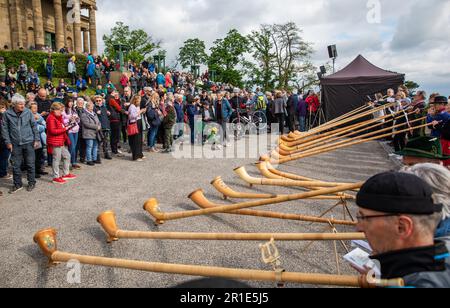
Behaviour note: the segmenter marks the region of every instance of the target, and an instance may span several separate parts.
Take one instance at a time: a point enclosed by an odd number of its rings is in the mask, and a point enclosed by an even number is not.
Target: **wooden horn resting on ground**
[[[286,220],[300,221],[314,223],[318,223],[338,225],[355,226],[356,222],[346,220],[342,220],[330,219],[312,216],[303,215],[295,214],[282,213],[269,211],[263,211],[246,209],[242,209],[225,213],[223,214],[230,214],[248,216],[253,216],[263,218]],[[191,195],[191,200],[199,206],[199,207],[204,209],[213,208],[220,205],[215,204],[211,202],[202,195],[195,195],[195,200]]]
[[[358,183],[327,188],[315,191],[300,193],[298,194],[278,196],[275,198],[251,201],[247,202],[239,203],[232,205],[224,205],[206,209],[169,213],[162,213],[158,207],[158,203],[156,199],[150,199],[145,203],[144,208],[147,211],[156,219],[157,223],[164,223],[164,221],[180,219],[198,216],[220,213],[227,213],[232,211],[255,207],[292,201],[311,198],[316,196],[325,195],[341,192],[354,189],[361,188],[363,184],[362,182]],[[204,196],[202,190],[197,190],[190,195],[191,200],[196,200],[199,195]]]
[[[366,239],[364,233],[313,233],[309,234],[301,233],[218,233],[203,233],[181,232],[152,232],[130,231],[120,230],[117,226],[115,213],[112,211],[108,211],[101,214],[97,219],[108,236],[107,241],[110,243],[119,239],[141,239],[164,240],[184,240],[207,241],[269,241],[273,239],[276,241],[329,241],[340,240],[344,241],[355,240],[362,240]]]
[[[385,134],[365,139],[349,141],[348,143],[345,143],[338,146],[334,145],[324,149],[312,151],[308,151],[307,153],[303,153],[286,158],[276,159],[272,159],[269,155],[265,155],[261,156],[260,160],[264,161],[268,159],[271,163],[276,164],[283,164],[292,161],[322,154],[353,146],[356,145],[365,143],[391,136],[396,135],[425,127],[429,126],[429,124],[420,125],[406,129],[401,130],[396,132],[392,132]]]
[[[74,254],[57,251],[57,245],[56,232],[53,228],[39,232],[34,236],[34,240],[39,246],[42,252],[48,258],[50,266],[62,262],[68,262],[72,260],[78,260],[81,264],[151,272],[206,277],[212,277],[251,281],[260,281],[287,282],[304,284],[341,286],[352,287],[401,287],[405,285],[403,279],[385,280],[379,280],[366,276],[346,276],[284,272],[280,273],[272,271],[202,266],[148,262],[120,259]]]
[[[235,169],[234,171],[241,179],[249,184],[254,185],[272,186],[293,187],[301,187],[310,189],[313,188],[336,187],[337,185],[333,183],[322,182],[316,181],[298,181],[286,179],[268,179],[251,177],[243,166]],[[340,185],[347,185],[350,183],[343,183]]]
[[[232,189],[223,181],[221,177],[217,177],[211,184],[218,192],[222,194],[224,200],[227,200],[228,198],[237,199],[263,199],[274,198],[279,195],[273,194],[266,194],[246,193],[238,192]],[[353,199],[355,197],[341,193],[340,193],[335,196],[317,196],[309,199],[326,200],[334,200],[349,199]],[[334,185],[337,186],[338,184]]]

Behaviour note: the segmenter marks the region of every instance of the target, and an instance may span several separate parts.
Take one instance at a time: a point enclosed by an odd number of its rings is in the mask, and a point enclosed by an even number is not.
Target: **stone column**
[[[43,20],[42,9],[41,0],[32,0],[33,16],[34,29],[35,37],[35,48],[38,50],[42,49],[43,46],[45,46],[45,40],[44,33]]]
[[[87,29],[82,29],[83,35],[83,42],[84,52],[88,53],[90,52],[89,45],[89,33]]]
[[[19,9],[19,5],[17,0],[9,0],[9,15],[10,19],[11,39],[11,45],[7,44],[10,49],[18,49],[23,46],[23,42],[22,38],[23,38],[22,24],[20,21]]]
[[[58,51],[64,47],[65,47],[65,34],[63,16],[62,5],[62,1],[60,0],[53,0],[54,9],[55,13],[55,25],[56,47],[57,51]]]
[[[97,39],[96,22],[96,8],[92,6],[89,9],[89,22],[90,42],[90,50],[93,55],[97,55],[98,53]]]

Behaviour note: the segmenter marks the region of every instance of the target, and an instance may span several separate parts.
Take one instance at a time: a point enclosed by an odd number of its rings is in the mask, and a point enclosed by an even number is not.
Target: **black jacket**
[[[109,117],[107,111],[108,111],[106,106],[104,105],[103,105],[100,107],[96,105],[94,109],[94,111],[97,115],[101,124],[102,130],[110,130],[110,122]]]

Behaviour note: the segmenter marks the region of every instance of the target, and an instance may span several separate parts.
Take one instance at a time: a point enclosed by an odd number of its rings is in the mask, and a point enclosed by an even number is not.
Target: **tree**
[[[413,81],[406,81],[404,85],[411,91],[409,92],[413,92],[417,89],[420,88],[420,85]]]
[[[131,60],[138,63],[149,57],[152,52],[160,47],[160,41],[156,41],[142,29],[130,30],[130,27],[121,22],[116,22],[116,25],[111,30],[111,34],[102,36],[105,44],[105,54],[110,58],[115,59],[117,55],[117,51],[115,50],[114,45],[123,45],[128,46],[129,50],[124,60]]]
[[[290,22],[285,24],[275,24],[271,26],[270,34],[272,43],[274,47],[276,56],[276,74],[279,88],[288,88],[290,83],[298,73],[303,71],[309,67],[309,59],[313,52],[312,44],[304,41],[301,35],[302,32],[294,22]]]
[[[213,47],[211,47],[211,55],[208,61],[209,69],[216,71],[217,80],[226,83],[241,87],[243,86],[243,72],[239,69],[238,65],[244,63],[244,55],[247,49],[248,44],[248,40],[235,29],[229,31],[225,38],[216,40]]]
[[[269,90],[273,89],[275,81],[274,78],[276,73],[274,73],[277,56],[273,49],[272,39],[272,27],[265,25],[261,25],[259,31],[252,31],[248,38],[252,52],[252,56],[257,63],[257,65],[253,65],[250,63],[246,64],[247,70],[247,75],[254,85],[261,85],[265,90]]]
[[[189,68],[196,65],[206,64],[208,57],[205,51],[206,47],[204,42],[197,38],[195,39],[189,39],[184,42],[184,46],[180,48],[178,60],[181,65],[184,69]]]

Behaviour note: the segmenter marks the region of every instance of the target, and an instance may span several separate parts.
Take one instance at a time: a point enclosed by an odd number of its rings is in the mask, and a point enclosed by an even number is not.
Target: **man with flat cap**
[[[447,112],[448,99],[444,96],[437,96],[434,100],[430,109],[429,114],[427,118],[427,123],[429,123],[432,130],[432,135],[439,138],[442,146],[443,154],[448,156],[450,153],[450,113]],[[444,161],[444,166],[450,167],[450,159]]]
[[[434,203],[432,196],[432,189],[427,183],[415,175],[395,172],[390,172],[377,175],[368,180],[363,186],[357,196],[357,204],[359,208],[357,229],[365,234],[373,250],[372,259],[379,261],[383,279],[403,278],[407,287],[426,288],[450,288],[450,238],[445,238],[435,241],[434,236],[442,215],[442,205]]]

